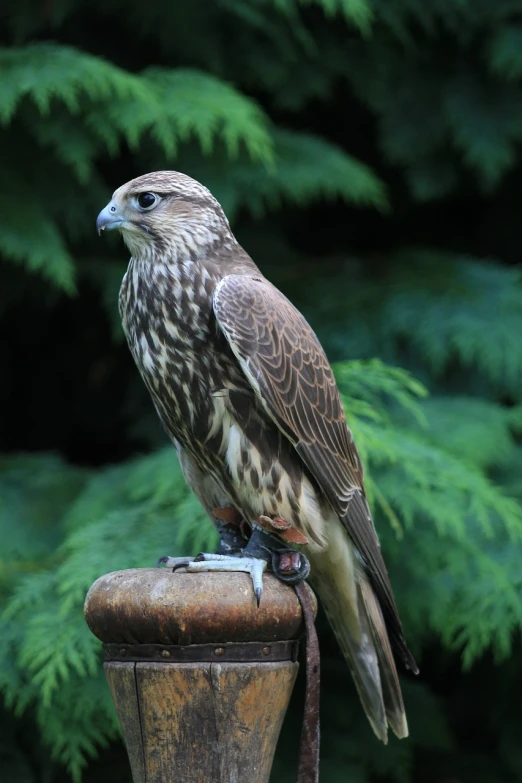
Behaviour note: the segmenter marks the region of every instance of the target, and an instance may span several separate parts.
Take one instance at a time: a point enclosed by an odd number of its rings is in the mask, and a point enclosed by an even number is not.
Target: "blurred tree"
[[[522,0],[396,0],[214,0],[89,3],[84,0],[25,1],[0,8],[0,168],[4,185],[0,194],[0,359],[2,364],[0,494],[0,585],[4,607],[0,622],[0,689],[3,695],[0,778],[20,782],[129,780],[125,758],[104,750],[103,765],[91,760],[119,734],[100,668],[99,646],[84,626],[81,609],[86,590],[101,572],[154,563],[158,555],[194,552],[213,545],[213,531],[186,488],[122,339],[115,301],[127,254],[116,242],[109,249],[94,236],[94,219],[114,188],[147,169],[177,168],[203,181],[223,204],[241,241],[264,270],[308,316],[333,360],[356,439],[365,459],[372,502],[407,634],[421,665],[421,677],[404,682],[411,738],[382,747],[373,739],[326,624],[321,625],[324,668],[322,777],[327,783],[365,781],[502,783],[522,780],[520,673],[513,650],[522,626],[522,579],[518,562],[522,535],[522,298],[518,203],[522,125]],[[293,779],[299,704],[284,731],[273,774],[274,783]]]

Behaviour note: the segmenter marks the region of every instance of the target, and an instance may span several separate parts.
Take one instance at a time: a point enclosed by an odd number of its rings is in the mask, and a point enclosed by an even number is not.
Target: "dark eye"
[[[148,210],[152,208],[158,201],[158,197],[154,193],[146,192],[147,193],[142,193],[137,196],[137,202],[139,206],[142,210]]]

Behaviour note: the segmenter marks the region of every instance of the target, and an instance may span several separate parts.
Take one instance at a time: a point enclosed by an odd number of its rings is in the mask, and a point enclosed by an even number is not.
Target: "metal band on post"
[[[151,644],[144,645],[140,644],[131,645],[111,644],[104,644],[105,661],[154,661],[187,662],[209,661],[224,662],[240,662],[297,661],[299,642],[290,640],[267,643],[257,642],[210,644],[196,644],[187,646]]]

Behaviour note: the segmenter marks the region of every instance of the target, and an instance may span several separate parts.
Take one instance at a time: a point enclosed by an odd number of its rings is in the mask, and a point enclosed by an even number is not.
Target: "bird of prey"
[[[168,170],[143,175],[119,187],[97,218],[97,230],[119,229],[132,256],[119,295],[120,312],[129,347],[166,431],[176,447],[184,476],[221,534],[220,554],[201,554],[188,568],[250,571],[259,598],[270,550],[293,553],[293,544],[300,544],[305,558],[287,561],[287,573],[309,563],[312,581],[354,677],[363,706],[376,735],[386,743],[388,724],[398,737],[408,736],[407,722],[393,654],[415,674],[419,670],[407,646],[364,489],[362,464],[346,421],[335,379],[322,347],[307,321],[282,293],[269,282],[234,237],[220,204],[204,186],[186,175]],[[241,534],[246,522],[253,531],[249,541]]]

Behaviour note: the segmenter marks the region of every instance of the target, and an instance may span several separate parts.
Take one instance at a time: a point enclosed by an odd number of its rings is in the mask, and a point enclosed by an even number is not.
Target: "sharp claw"
[[[260,604],[261,597],[263,589],[263,585],[262,581],[263,573],[266,567],[266,561],[259,559],[253,562],[251,571],[251,575],[258,608],[259,608]]]
[[[164,556],[159,558],[157,562],[157,567],[161,568],[162,566],[171,567],[173,572],[180,568],[188,566],[192,562],[192,558],[182,558],[176,557]]]
[[[187,567],[189,566],[192,561],[191,559],[184,559],[182,562],[178,562],[172,566],[172,572],[174,572],[180,568]]]

